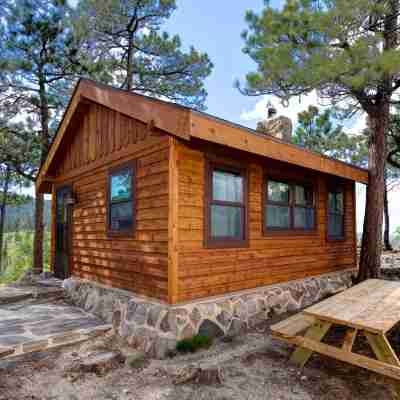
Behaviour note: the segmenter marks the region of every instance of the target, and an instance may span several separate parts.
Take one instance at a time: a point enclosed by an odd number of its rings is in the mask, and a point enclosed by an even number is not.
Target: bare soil
[[[207,350],[188,355],[179,355],[166,360],[146,360],[142,362],[117,363],[103,373],[77,372],[75,366],[97,352],[115,350],[121,351],[126,356],[133,351],[125,347],[115,336],[104,336],[85,343],[51,352],[33,354],[20,359],[0,361],[0,400],[149,400],[229,400],[318,400],[381,400],[394,398],[394,386],[392,381],[376,374],[315,354],[302,371],[288,363],[291,347],[271,339],[267,324],[244,334],[229,342],[220,341]],[[206,369],[218,368],[222,375],[222,384],[176,383],[189,368],[199,368]],[[343,333],[340,329],[336,329],[325,339],[331,343],[339,344]],[[357,351],[364,353],[370,352],[365,342],[361,338],[356,344]]]

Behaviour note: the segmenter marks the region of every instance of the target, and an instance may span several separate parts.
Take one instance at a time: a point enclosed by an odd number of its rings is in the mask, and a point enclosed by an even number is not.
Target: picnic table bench
[[[302,367],[309,359],[313,351],[378,373],[400,381],[400,361],[388,340],[386,335],[400,320],[400,282],[396,282],[374,279],[370,279],[306,309],[302,312],[278,323],[271,327],[273,337],[293,344],[297,346],[290,360]],[[321,342],[333,324],[347,327],[346,332],[341,348]],[[366,338],[377,359],[352,352],[353,344],[358,333],[362,333]],[[396,385],[398,393],[400,393],[400,386]]]

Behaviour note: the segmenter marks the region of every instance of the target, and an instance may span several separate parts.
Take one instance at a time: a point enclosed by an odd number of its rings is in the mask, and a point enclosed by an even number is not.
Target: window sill
[[[211,240],[207,241],[204,243],[204,247],[208,249],[219,249],[238,248],[248,248],[249,246],[249,241],[247,240],[230,240],[224,239],[226,240]]]
[[[289,230],[285,229],[264,229],[263,231],[263,235],[264,237],[273,236],[309,236],[319,235],[317,234],[319,233],[317,229],[309,230],[293,229]]]
[[[343,236],[337,237],[331,237],[327,236],[327,241],[338,242],[347,240],[345,239],[347,238]]]
[[[107,231],[107,235],[109,238],[112,237],[125,237],[130,238],[134,237],[135,233],[133,230],[127,230],[123,231]]]

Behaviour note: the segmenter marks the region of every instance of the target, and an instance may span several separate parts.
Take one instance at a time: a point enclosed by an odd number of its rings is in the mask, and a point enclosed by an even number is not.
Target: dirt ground
[[[261,326],[229,342],[215,342],[210,349],[187,355],[180,355],[164,360],[147,360],[141,365],[121,362],[105,373],[71,373],[72,367],[92,354],[100,351],[121,349],[121,345],[115,337],[104,336],[82,344],[46,353],[39,353],[8,361],[0,361],[0,400],[81,400],[85,399],[108,400],[226,400],[230,399],[237,400],[321,400],[381,400],[393,398],[393,382],[378,375],[319,355],[314,355],[302,371],[288,364],[291,347],[271,339],[268,333],[268,326]],[[176,378],[182,375],[191,366],[206,369],[219,367],[223,378],[222,384],[206,384],[192,383],[176,384]],[[342,332],[337,328],[326,340],[339,343]],[[363,341],[359,340],[356,344],[358,350],[364,353],[368,352]],[[129,349],[122,347],[122,353],[126,355]]]

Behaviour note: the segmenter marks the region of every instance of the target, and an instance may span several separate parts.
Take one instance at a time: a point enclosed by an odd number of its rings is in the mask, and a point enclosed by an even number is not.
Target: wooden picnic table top
[[[372,332],[380,334],[384,334],[400,321],[400,282],[388,281],[376,279],[370,279],[347,290],[323,301],[304,310],[304,314],[326,321]]]

